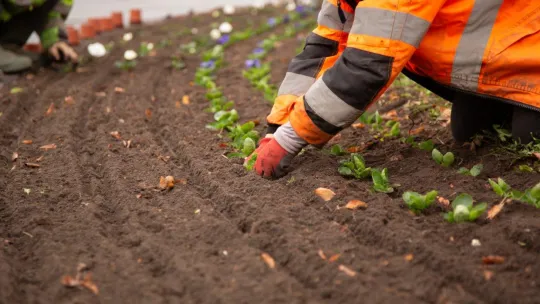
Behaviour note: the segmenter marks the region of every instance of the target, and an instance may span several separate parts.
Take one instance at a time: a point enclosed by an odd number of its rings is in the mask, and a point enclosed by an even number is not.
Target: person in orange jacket
[[[452,102],[451,127],[454,138],[458,141],[466,141],[482,130],[509,121],[511,126],[513,137],[525,143],[531,141],[534,135],[540,138],[540,16],[537,2],[526,0],[427,0],[405,1],[377,0],[325,0],[318,16],[318,26],[307,38],[304,50],[292,60],[268,119],[268,135],[258,144],[255,171],[265,177],[279,178],[285,175],[292,159],[306,145],[323,145],[340,131],[349,126],[373,103],[380,97],[401,72],[438,95]]]

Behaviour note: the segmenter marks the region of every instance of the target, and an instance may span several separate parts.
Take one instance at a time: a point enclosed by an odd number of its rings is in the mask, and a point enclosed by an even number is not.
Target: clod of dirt
[[[270,269],[274,269],[276,265],[275,262],[275,261],[270,255],[266,253],[262,253],[261,256],[261,257],[263,260],[267,265]]]
[[[54,144],[50,144],[46,145],[40,147],[40,149],[47,151],[50,150],[55,149],[57,148],[56,144],[52,143]]]
[[[329,201],[336,195],[332,190],[325,188],[324,188],[320,187],[322,188],[318,188],[315,190],[315,194],[325,201]]]
[[[364,209],[366,209],[368,206],[368,204],[362,201],[358,200],[350,200],[345,206],[345,208],[352,210],[355,210],[359,208]]]
[[[353,270],[349,268],[344,265],[339,265],[338,269],[343,272],[348,276],[352,277],[356,276],[357,273]]]
[[[160,179],[159,185],[158,187],[163,190],[169,190],[173,188],[174,188],[175,182],[175,180],[173,176],[167,176],[165,177],[161,176]]]
[[[489,256],[482,257],[482,260],[483,264],[487,265],[500,264],[504,263],[505,259],[504,257],[500,256],[493,255],[489,255]]]

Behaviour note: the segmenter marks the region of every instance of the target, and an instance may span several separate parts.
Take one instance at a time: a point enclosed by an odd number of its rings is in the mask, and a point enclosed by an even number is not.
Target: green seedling
[[[481,174],[481,173],[483,169],[483,165],[481,164],[476,164],[478,165],[474,165],[470,170],[464,167],[461,167],[458,171],[458,173],[465,175],[469,175],[475,177]]]
[[[429,192],[424,195],[414,192],[408,191],[404,193],[402,197],[405,203],[410,210],[417,214],[430,206],[435,200],[438,194],[438,192],[434,190]]]
[[[432,157],[438,164],[443,166],[444,167],[449,167],[454,163],[455,159],[454,154],[451,152],[447,152],[447,153],[443,155],[439,150],[433,148],[432,153]]]
[[[496,132],[498,137],[501,142],[506,142],[506,141],[511,139],[512,137],[512,135],[510,131],[501,127],[500,125],[493,125],[493,127]]]
[[[239,150],[243,150],[246,144],[246,139],[250,139],[256,143],[259,139],[259,133],[254,129],[255,123],[250,121],[242,125],[237,125],[230,129],[228,136],[231,140],[231,145],[234,149]]]
[[[432,140],[428,140],[416,143],[418,142],[415,141],[416,137],[414,136],[409,136],[401,139],[402,142],[410,145],[415,148],[429,152],[432,152],[435,147],[435,146]]]
[[[366,167],[364,158],[360,154],[352,153],[349,160],[342,160],[338,169],[339,174],[346,177],[352,177],[358,179],[366,178],[370,176],[371,172],[371,168]]]
[[[536,208],[540,208],[540,182],[533,187],[529,189],[526,190],[519,200],[523,201],[532,205],[536,207]]]
[[[467,222],[465,221],[473,222],[485,212],[487,208],[487,203],[481,203],[473,206],[473,198],[468,194],[464,193],[459,195],[455,198],[451,204],[453,211],[447,213],[443,216],[448,222],[452,223]]]
[[[11,87],[10,94],[18,94],[23,92],[24,91],[23,88],[19,87],[13,87],[12,89]]]
[[[172,45],[172,41],[170,39],[166,38],[164,39],[163,39],[158,43],[157,47],[160,48],[164,48],[168,47]]]
[[[401,133],[400,124],[401,123],[391,120],[386,123],[386,127],[389,128],[389,131],[384,134],[384,137],[391,137],[389,138],[395,137],[399,137]]]
[[[207,128],[214,130],[221,130],[225,129],[234,125],[239,118],[238,112],[234,109],[229,111],[219,111],[214,114],[214,118],[215,122],[212,123],[207,125]]]
[[[184,61],[177,57],[173,57],[171,60],[171,67],[177,70],[181,70],[186,68],[186,65]]]
[[[137,65],[137,61],[135,60],[120,60],[115,62],[115,67],[116,67],[125,71],[129,71],[133,70],[136,66]]]
[[[148,43],[144,42],[140,44],[138,52],[139,56],[144,57],[148,55],[153,50],[154,46],[152,43]]]
[[[245,158],[252,154],[255,150],[256,149],[256,145],[255,141],[251,138],[250,137],[246,137],[242,143],[242,144],[239,151],[237,152],[232,152],[227,154],[228,159],[229,158]]]
[[[528,165],[519,165],[518,169],[520,172],[529,173],[534,173],[535,171],[536,170],[532,167]]]
[[[248,160],[244,163],[244,167],[249,171],[252,171],[255,165],[257,158],[257,153],[253,153],[250,159]]]
[[[330,154],[334,155],[335,156],[342,156],[348,153],[347,152],[347,151],[342,148],[339,144],[336,144],[332,146],[330,150]]]
[[[382,171],[378,169],[372,169],[371,172],[373,183],[374,185],[373,189],[377,192],[386,193],[392,193],[395,189],[390,185],[388,175],[388,171],[385,167]]]
[[[502,197],[511,198],[515,198],[513,197],[519,193],[513,191],[511,187],[511,186],[506,183],[502,178],[499,178],[495,181],[491,179],[488,180],[494,192],[498,195]]]
[[[504,199],[508,198],[513,200],[520,201],[530,204],[540,209],[540,183],[529,189],[527,189],[523,192],[513,189],[501,178],[499,178],[495,181],[489,178],[489,182],[493,189],[495,193]]]

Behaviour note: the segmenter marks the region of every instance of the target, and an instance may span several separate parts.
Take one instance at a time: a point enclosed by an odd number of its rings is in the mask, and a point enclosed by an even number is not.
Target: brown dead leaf
[[[338,269],[343,272],[348,276],[352,277],[356,276],[357,273],[353,270],[341,264],[342,265],[339,265]]]
[[[80,285],[80,281],[78,279],[74,278],[73,277],[69,275],[66,275],[62,277],[61,282],[64,286],[71,287],[79,286]]]
[[[161,160],[166,163],[170,160],[170,156],[166,156],[160,155],[159,154],[158,159]]]
[[[352,124],[352,127],[356,129],[363,129],[365,128],[365,124],[361,123],[356,123]]]
[[[125,147],[129,149],[131,145],[131,142],[133,141],[129,140],[124,140],[122,141],[124,146]]]
[[[187,105],[191,104],[190,103],[190,99],[188,95],[184,95],[182,98],[182,104]]]
[[[343,134],[339,133],[338,134],[332,137],[327,143],[329,145],[331,145],[339,143],[342,137],[342,135]]]
[[[26,75],[26,79],[29,80],[33,80],[35,76],[34,74],[30,73]]]
[[[318,188],[315,190],[315,194],[325,201],[329,201],[336,195],[332,190],[325,188],[324,188],[320,187],[322,188]]]
[[[328,260],[330,262],[334,262],[338,260],[340,258],[341,254],[335,254],[331,256]]]
[[[36,159],[36,162],[41,162],[43,160],[44,156],[45,155],[42,155]]]
[[[320,250],[319,248],[318,253],[319,257],[321,257],[321,259],[326,260],[327,260],[327,257],[321,248]]]
[[[96,92],[95,95],[97,97],[106,97],[106,93],[104,92]]]
[[[366,209],[368,206],[368,204],[362,201],[358,200],[350,200],[345,206],[345,208],[352,210],[359,209],[357,208]]]
[[[180,108],[181,106],[181,101],[176,101],[175,106],[176,108]]]
[[[45,115],[49,115],[53,113],[55,105],[54,107],[54,103],[51,103],[46,112]]]
[[[487,215],[487,219],[491,220],[497,216],[502,210],[506,202],[506,199],[503,199],[500,203],[494,206],[489,210]]]
[[[91,274],[89,273],[85,275],[83,281],[82,279],[81,286],[82,286],[86,288],[96,295],[100,294],[97,286],[91,279]]]
[[[484,270],[483,274],[486,281],[490,281],[494,275],[494,271]]]
[[[482,257],[482,260],[483,264],[487,265],[500,264],[504,263],[505,259],[504,257],[500,256],[492,255],[488,255],[490,256],[486,256]]]
[[[173,182],[176,184],[186,185],[187,183],[187,179],[183,178],[179,179],[177,179]]]
[[[31,140],[23,140],[22,143],[25,144],[29,145],[33,143],[33,141]]]
[[[417,135],[421,133],[425,130],[425,126],[422,125],[414,129],[409,132],[409,135]]]
[[[115,93],[124,93],[125,91],[125,89],[121,87],[115,87],[114,90]]]
[[[393,120],[393,119],[398,117],[397,111],[395,109],[393,110],[392,110],[382,115],[382,118],[387,119]]]
[[[446,207],[448,207],[450,205],[450,201],[447,199],[441,196],[437,196],[437,201],[442,205]]]
[[[69,105],[74,105],[75,103],[74,98],[71,96],[66,96],[64,99],[65,103]]]
[[[161,176],[160,178],[159,187],[160,189],[165,190],[169,190],[173,188],[174,186],[175,180],[173,176],[167,176],[165,177]]]
[[[36,163],[32,163],[28,162],[30,163],[25,163],[25,167],[26,166],[30,168],[39,168],[40,166],[41,165]]]
[[[405,261],[410,262],[414,259],[414,255],[412,254],[408,254],[404,256]]]
[[[17,152],[13,152],[12,157],[12,162],[15,162],[19,157],[18,153]]]
[[[140,199],[142,196],[142,194],[137,194],[136,197],[138,199]]]
[[[157,100],[155,96],[153,94],[151,97],[151,101],[154,102],[158,101]]]
[[[121,137],[119,132],[117,131],[113,131],[109,133],[111,134],[110,135],[113,137],[118,140],[121,140]]]
[[[40,147],[40,149],[47,151],[50,150],[55,149],[57,148],[56,144],[52,143],[54,144],[50,144],[46,145]]]
[[[270,269],[274,269],[276,265],[275,266],[275,261],[270,255],[266,253],[262,253],[261,256],[261,257],[263,260],[267,265]]]
[[[148,107],[145,111],[145,115],[148,120],[151,119],[152,115],[152,110],[149,108]]]

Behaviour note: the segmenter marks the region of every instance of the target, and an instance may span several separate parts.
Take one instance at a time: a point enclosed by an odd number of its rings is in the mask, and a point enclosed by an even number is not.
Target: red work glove
[[[274,138],[265,138],[260,142],[259,146],[254,153],[257,153],[257,157],[254,169],[258,175],[268,178],[279,178],[285,176],[292,160],[295,156],[289,153],[279,145],[279,144]]]

